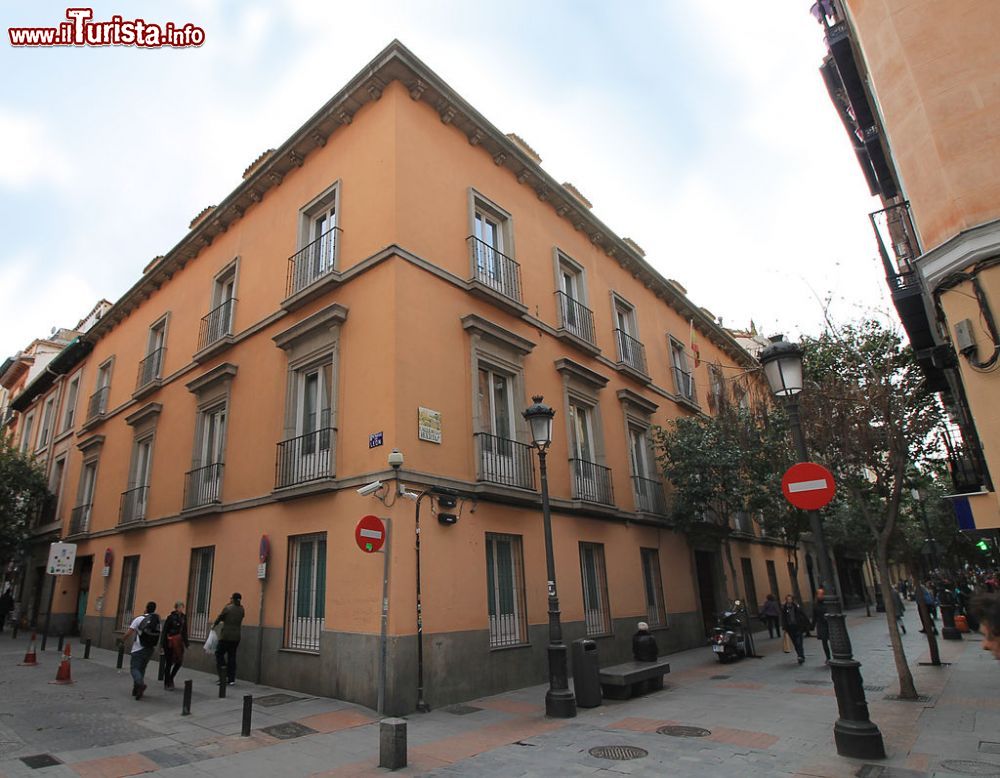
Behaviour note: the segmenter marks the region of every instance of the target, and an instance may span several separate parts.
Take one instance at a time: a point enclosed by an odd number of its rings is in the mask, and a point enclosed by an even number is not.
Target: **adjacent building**
[[[262,153],[225,201],[202,210],[173,250],[149,263],[139,280],[82,335],[59,382],[15,402],[23,420],[60,386],[59,429],[70,428],[56,491],[62,537],[78,545],[77,572],[57,587],[52,621],[109,647],[147,600],[186,600],[192,639],[201,640],[232,592],[241,592],[247,613],[240,650],[240,676],[375,706],[381,690],[389,713],[414,710],[419,675],[431,706],[543,681],[546,676],[547,592],[538,469],[522,412],[537,394],[556,410],[554,438],[547,455],[557,576],[566,638],[593,637],[606,663],[627,659],[636,621],[649,621],[664,652],[703,644],[706,625],[727,598],[745,597],[754,609],[766,594],[800,590],[790,576],[791,549],[743,515],[731,534],[738,581],[729,580],[718,545],[691,543],[669,523],[669,502],[650,445],[650,429],[680,415],[710,413],[724,401],[740,402],[757,380],[757,363],[727,331],[647,262],[640,246],[599,221],[579,189],[551,178],[527,142],[500,131],[400,43],[393,42],[279,147]],[[366,514],[384,519],[389,535],[381,553],[367,553],[355,527]],[[38,450],[26,422],[16,433]]]

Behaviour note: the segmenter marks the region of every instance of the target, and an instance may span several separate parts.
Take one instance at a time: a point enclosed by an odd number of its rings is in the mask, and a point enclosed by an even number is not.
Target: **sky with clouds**
[[[740,4],[684,0],[601,2],[586,0],[510,1],[500,6],[447,0],[365,3],[299,1],[119,0],[93,5],[96,21],[121,16],[203,27],[206,43],[197,49],[141,50],[132,47],[16,49],[0,41],[0,217],[0,360],[56,327],[72,327],[102,296],[114,301],[136,281],[150,259],[173,248],[202,207],[219,202],[239,183],[243,169],[264,149],[278,146],[392,39],[398,38],[499,128],[519,134],[542,156],[545,169],[559,181],[572,181],[594,204],[594,213],[618,234],[636,239],[659,272],[684,284],[691,298],[736,328],[754,321],[762,332],[814,333],[823,326],[824,299],[837,321],[890,307],[866,213],[876,207],[817,72],[824,52],[821,30],[809,14],[809,0]],[[54,25],[65,20],[66,5],[35,0],[0,4],[2,27]]]

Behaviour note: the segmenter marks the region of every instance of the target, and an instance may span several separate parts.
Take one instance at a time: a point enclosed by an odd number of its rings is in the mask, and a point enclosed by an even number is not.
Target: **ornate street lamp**
[[[535,395],[531,406],[521,414],[529,424],[534,448],[538,451],[539,458],[548,594],[549,638],[548,653],[549,687],[546,693],[546,714],[551,717],[567,718],[576,717],[576,699],[568,684],[567,649],[562,639],[559,604],[557,593],[546,466],[546,453],[552,439],[553,418],[556,411],[542,403],[543,396]]]
[[[872,759],[885,757],[883,738],[877,726],[870,720],[859,663],[852,657],[852,648],[828,551],[822,522],[818,511],[812,510],[809,515],[811,533],[817,546],[822,584],[828,594],[826,598],[830,640],[833,657],[829,662],[840,715],[834,727],[835,741],[839,755],[855,758]],[[778,336],[764,349],[759,358],[773,394],[784,402],[799,462],[809,461],[800,419],[798,397],[803,387],[802,352],[798,346]]]

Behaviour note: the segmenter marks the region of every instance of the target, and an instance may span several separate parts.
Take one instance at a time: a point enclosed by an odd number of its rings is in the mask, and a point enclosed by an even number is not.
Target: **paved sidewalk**
[[[806,639],[807,663],[801,667],[781,651],[780,640],[757,639],[763,657],[721,666],[706,648],[674,654],[665,691],[624,702],[609,701],[570,720],[551,720],[544,717],[542,685],[408,717],[409,765],[401,774],[500,776],[648,775],[653,776],[791,776],[912,778],[1000,774],[1000,664],[982,650],[978,635],[960,642],[940,641],[943,667],[918,666],[928,651],[912,608],[904,641],[922,702],[901,702],[885,698],[898,690],[884,615],[853,612],[849,620],[856,655],[861,659],[872,718],[883,731],[889,758],[872,765],[836,756],[831,729],[838,709],[818,641]],[[153,680],[142,702],[131,700],[128,671],[117,673],[114,653],[94,649],[92,660],[81,660],[82,649],[74,643],[73,686],[50,685],[60,660],[52,640],[37,669],[18,666],[28,643],[23,632],[16,642],[0,634],[0,776],[124,776],[155,772],[173,776],[339,776],[389,773],[378,768],[378,714],[345,702],[239,682],[220,700],[211,675],[183,669],[177,680],[194,679],[192,716],[181,717],[181,691],[167,692]],[[625,762],[596,758],[588,752],[597,746],[633,746],[647,754]],[[239,736],[243,694],[254,695],[253,732],[248,739]],[[665,737],[656,730],[673,723],[709,730],[704,737]],[[23,758],[42,755],[53,757],[53,766],[33,768]]]

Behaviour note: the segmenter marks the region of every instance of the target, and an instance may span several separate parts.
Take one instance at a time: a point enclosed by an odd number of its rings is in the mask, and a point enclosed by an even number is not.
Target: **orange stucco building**
[[[538,472],[522,413],[537,393],[557,411],[548,467],[556,564],[565,637],[594,636],[606,663],[627,659],[637,620],[652,623],[663,653],[704,643],[704,623],[728,597],[798,591],[789,574],[790,549],[747,521],[731,536],[739,580],[731,581],[717,546],[693,547],[670,527],[665,493],[650,450],[649,429],[679,415],[711,412],[725,395],[736,402],[754,387],[756,363],[714,319],[647,263],[639,246],[600,223],[576,188],[553,181],[525,141],[500,132],[403,46],[394,41],[280,147],[261,154],[225,201],[200,213],[178,245],[148,265],[139,281],[86,333],[69,369],[20,399],[21,415],[49,400],[65,408],[70,383],[80,380],[75,423],[59,435],[59,449],[37,451],[50,470],[60,461],[66,475],[54,486],[64,539],[78,544],[77,572],[57,585],[52,620],[108,647],[149,598],[164,612],[175,599],[185,599],[194,638],[200,638],[234,590],[246,606],[239,675],[375,706],[384,656],[386,711],[409,712],[417,700],[417,543],[419,537],[425,699],[431,706],[541,681],[546,677],[547,597]],[[355,543],[355,526],[368,513],[385,519],[390,530],[384,553],[365,553]],[[405,457],[397,473],[387,462],[394,447]],[[266,569],[259,568],[261,539],[269,539]]]
[[[880,196],[884,208],[870,215],[894,302],[931,385],[940,392],[954,423],[943,441],[951,465],[957,513],[965,528],[992,531],[1000,527],[1000,502],[991,477],[1000,471],[1000,244],[1000,90],[997,85],[1000,57],[994,35],[1000,24],[1000,6],[989,0],[957,0],[947,3],[904,0],[827,0],[814,6],[814,14],[823,25],[829,52],[822,66],[823,77],[850,137],[873,195]]]

